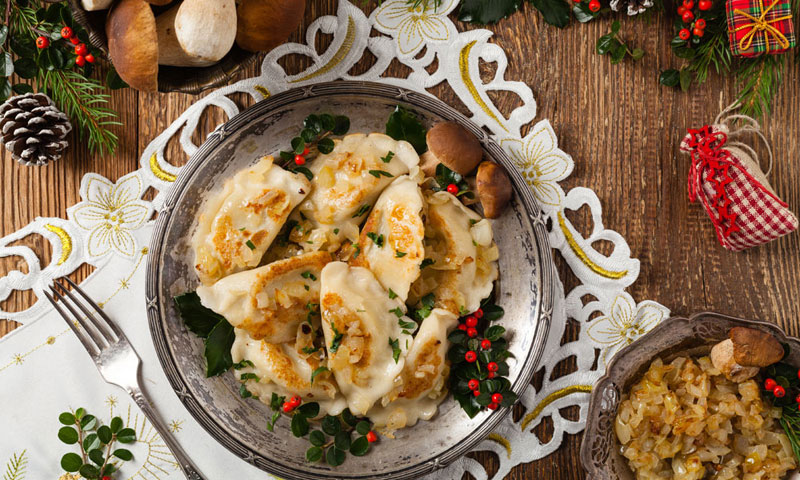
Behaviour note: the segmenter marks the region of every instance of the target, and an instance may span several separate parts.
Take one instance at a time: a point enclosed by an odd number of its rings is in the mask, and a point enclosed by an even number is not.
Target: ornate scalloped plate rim
[[[400,87],[362,81],[334,81],[287,90],[259,102],[235,116],[211,133],[182,171],[170,192],[156,221],[151,242],[149,259],[160,258],[163,247],[162,242],[172,207],[188,184],[190,173],[197,169],[224,139],[238,129],[245,126],[262,114],[305,97],[332,95],[370,95],[387,98],[431,112],[441,117],[460,123],[479,138],[491,158],[505,167],[511,178],[515,193],[526,212],[535,232],[539,273],[537,280],[538,304],[530,314],[536,325],[531,348],[511,389],[520,396],[529,385],[543,354],[552,319],[555,273],[551,249],[542,211],[525,181],[503,149],[481,128],[465,116],[432,95],[413,91]],[[187,387],[187,381],[175,366],[170,349],[166,343],[162,319],[163,299],[159,299],[161,266],[148,259],[146,278],[146,296],[150,333],[163,370],[179,399],[198,423],[221,444],[248,463],[277,476],[301,479],[335,478],[404,480],[414,478],[444,467],[468,452],[494,430],[511,409],[505,408],[486,415],[485,420],[467,437],[451,447],[436,458],[400,469],[387,471],[377,476],[373,474],[342,477],[334,471],[329,476],[318,471],[314,476],[293,466],[277,463],[244,446],[228,433],[223,425],[208,415]]]
[[[595,463],[592,458],[591,445],[595,437],[601,433],[596,430],[602,395],[610,384],[618,390],[620,389],[613,379],[624,376],[626,368],[619,364],[625,356],[634,349],[642,348],[673,328],[676,323],[693,324],[697,319],[708,317],[742,325],[768,330],[783,343],[793,344],[793,350],[800,351],[800,338],[787,335],[783,328],[776,324],[760,320],[753,320],[736,317],[709,311],[705,311],[694,314],[689,317],[672,317],[662,322],[634,343],[625,347],[618,352],[607,366],[606,374],[599,378],[594,387],[590,397],[587,415],[587,423],[584,432],[579,454],[581,465],[587,473],[587,480],[616,480],[620,477],[612,477],[608,470],[595,468]],[[612,432],[612,443],[617,441]],[[653,355],[651,359],[657,358],[658,353]],[[615,403],[619,403],[619,397]]]

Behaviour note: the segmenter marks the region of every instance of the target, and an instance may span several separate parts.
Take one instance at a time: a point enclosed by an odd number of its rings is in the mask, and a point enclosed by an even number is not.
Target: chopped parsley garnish
[[[367,172],[377,178],[380,178],[381,176],[390,177],[390,178],[395,176],[386,171],[380,170],[370,170]]]
[[[410,336],[417,327],[417,325],[415,322],[411,321],[404,321],[401,317],[398,321],[398,323],[401,329],[403,329],[402,332],[403,333]]]
[[[254,373],[244,373],[240,375],[240,380],[244,381],[247,380],[251,380],[260,381],[260,378]]]
[[[240,397],[244,399],[253,397],[253,394],[246,388],[245,384],[241,384],[239,389]]]
[[[398,339],[395,339],[389,338],[389,344],[392,348],[393,352],[393,358],[396,363],[398,363],[401,350],[399,346],[399,342]]]
[[[390,151],[383,157],[381,157],[381,160],[385,163],[389,163],[395,155],[396,154],[392,151]]]
[[[404,252],[396,250],[396,258],[401,258],[407,255],[407,252]]]
[[[247,359],[244,359],[239,362],[235,363],[233,366],[234,369],[241,369],[247,367],[254,367],[254,366],[253,362]]]
[[[317,280],[317,278],[314,274],[309,271],[305,271],[301,273],[301,277],[315,281]]]
[[[280,412],[282,404],[286,401],[284,396],[279,396],[273,392],[270,402],[270,407],[273,412],[271,419],[267,421],[267,429],[272,432],[275,424],[282,414]]]
[[[473,245],[477,247],[478,245],[478,244],[473,238],[472,243]]]
[[[334,234],[338,235],[338,234],[340,230],[339,228],[336,228],[333,230]]]
[[[434,308],[435,300],[433,293],[430,293],[421,298],[420,302],[422,306],[420,309],[416,310],[416,317],[422,320],[428,317],[433,309]]]
[[[466,306],[461,305],[459,308],[459,315],[463,317],[469,315],[470,312],[464,307]]]
[[[252,250],[255,250],[256,248],[255,244],[250,240],[246,240],[248,241],[245,243],[248,248]]]
[[[328,367],[322,366],[314,370],[311,375],[310,383],[313,385],[314,379],[320,374],[329,371]]]
[[[331,329],[334,334],[331,344],[329,349],[331,353],[336,353],[341,344],[342,339],[344,335],[338,331],[334,323],[331,320],[330,325]]]
[[[361,250],[360,245],[356,244],[357,245],[354,245],[355,252],[352,258],[355,259],[359,256]]]
[[[422,269],[435,263],[435,260],[427,258],[421,262],[420,268]]]
[[[307,346],[302,348],[302,353],[307,354],[312,354],[320,350],[320,347],[313,347]]]
[[[369,238],[374,242],[377,247],[382,248],[384,244],[384,235],[382,234],[379,235],[374,232],[369,232],[365,235]]]
[[[390,288],[389,287],[388,294],[390,299],[394,299],[398,297],[398,295]]]
[[[470,225],[474,225],[479,221],[475,219],[474,219],[470,219],[469,221]]]
[[[371,206],[367,204],[363,204],[352,216],[352,218],[357,218],[362,216],[370,210]]]
[[[241,233],[242,232],[245,231],[246,227],[242,227],[238,229]]]
[[[402,317],[404,314],[404,312],[398,307],[388,311],[391,313],[394,313],[398,318]]]
[[[304,284],[303,285],[306,291],[309,291],[310,289],[310,287],[308,285]]]

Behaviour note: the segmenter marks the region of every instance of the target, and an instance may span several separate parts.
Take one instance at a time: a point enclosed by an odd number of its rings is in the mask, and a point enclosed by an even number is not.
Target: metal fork
[[[119,386],[127,391],[156,429],[174,456],[181,469],[189,480],[205,480],[180,446],[170,434],[167,428],[159,418],[142,391],[139,380],[141,361],[138,355],[121,330],[86,293],[68,278],[64,277],[66,281],[79,296],[84,300],[88,307],[61,283],[57,281],[49,288],[52,294],[44,292],[47,298],[56,310],[64,319],[83,345],[95,363],[100,373],[107,382]],[[63,309],[56,300],[68,310]]]

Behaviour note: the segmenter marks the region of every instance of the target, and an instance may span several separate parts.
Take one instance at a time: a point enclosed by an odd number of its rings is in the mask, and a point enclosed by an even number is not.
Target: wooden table
[[[559,138],[560,146],[575,158],[575,170],[564,187],[586,186],[595,190],[603,203],[605,227],[618,231],[628,240],[633,256],[641,261],[640,278],[628,289],[636,300],[652,299],[668,306],[676,316],[707,310],[777,322],[794,335],[800,334],[800,237],[796,233],[766,246],[741,253],[730,253],[717,245],[711,225],[698,205],[688,203],[686,189],[688,159],[678,154],[678,143],[686,128],[711,122],[719,111],[734,100],[735,82],[714,77],[688,94],[657,85],[659,70],[680,64],[667,46],[673,33],[670,20],[658,13],[649,24],[641,19],[623,22],[623,39],[648,51],[642,61],[611,65],[609,59],[593,53],[595,40],[610,29],[608,20],[585,25],[574,24],[563,31],[547,25],[527,1],[522,12],[492,27],[496,42],[506,50],[509,61],[506,79],[526,81],[532,88],[538,104],[538,119],[549,118]],[[181,94],[143,94],[128,90],[113,92],[113,107],[121,114],[120,143],[115,155],[90,155],[74,135],[67,156],[43,169],[19,166],[3,153],[0,169],[2,235],[10,234],[39,216],[65,216],[67,207],[77,202],[81,177],[93,171],[113,180],[137,168],[142,149],[197,98]],[[800,212],[800,140],[800,77],[794,55],[788,55],[784,81],[769,117],[763,123],[776,155],[771,184],[795,212]],[[581,435],[568,435],[560,451],[543,460],[514,469],[508,479],[574,479],[585,478],[576,458]],[[313,0],[306,11],[306,24],[320,15],[335,13],[335,0]],[[4,310],[18,311],[29,306],[33,296],[19,293],[2,304]],[[33,235],[22,242],[35,247],[48,262],[50,253],[45,239]],[[12,257],[0,262],[0,274],[25,267],[21,259]],[[567,291],[577,284],[563,262],[557,261]],[[451,90],[438,87],[434,92],[453,106],[460,106]],[[495,99],[506,113],[517,104],[511,94]],[[220,121],[219,111],[204,118],[201,128],[208,130]],[[307,66],[303,58],[292,58],[287,65],[291,72]],[[536,432],[545,442],[551,434],[546,420]],[[177,164],[185,162],[173,147],[166,157]],[[10,322],[0,321],[0,336],[17,326]],[[88,275],[88,266],[74,275],[77,280]],[[247,70],[247,77],[257,73],[256,64]],[[402,74],[403,70],[392,65],[391,74]],[[485,75],[493,74],[492,65],[485,65]],[[292,40],[304,39],[299,31]]]

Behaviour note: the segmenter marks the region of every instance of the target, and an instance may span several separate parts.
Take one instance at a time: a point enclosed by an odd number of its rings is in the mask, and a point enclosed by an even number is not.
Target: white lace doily
[[[58,412],[82,406],[102,417],[119,413],[139,434],[134,460],[123,465],[124,478],[177,479],[182,477],[166,447],[123,391],[104,383],[79,343],[45,302],[42,292],[53,279],[69,274],[85,262],[97,268],[83,285],[121,325],[143,359],[145,385],[171,429],[208,478],[251,478],[259,471],[215,444],[179,403],[160,368],[147,328],[144,300],[144,269],[154,210],[158,209],[181,169],[170,164],[164,154],[169,140],[177,135],[184,153],[191,155],[199,148],[191,140],[204,109],[216,105],[230,117],[240,111],[228,95],[243,92],[258,100],[287,89],[337,79],[377,81],[423,92],[445,81],[471,113],[473,121],[487,128],[514,160],[547,213],[551,244],[581,283],[565,296],[562,285],[557,285],[554,317],[541,370],[545,371],[540,389],[530,388],[520,400],[526,411],[516,423],[510,415],[477,449],[497,452],[501,466],[493,478],[503,478],[515,465],[543,458],[560,447],[564,434],[583,430],[589,393],[609,358],[669,315],[669,310],[651,300],[638,303],[624,290],[638,278],[639,265],[622,236],[603,227],[600,200],[589,188],[574,188],[566,194],[559,183],[572,173],[573,159],[559,148],[557,138],[548,120],[535,121],[536,104],[529,86],[505,78],[507,60],[504,50],[490,42],[492,31],[480,29],[460,33],[447,15],[455,9],[459,0],[446,0],[435,10],[409,6],[404,0],[386,0],[368,16],[346,0],[340,0],[336,15],[318,18],[307,29],[306,44],[286,44],[270,52],[263,61],[260,75],[214,91],[190,107],[144,149],[139,169],[113,182],[91,172],[82,179],[79,203],[68,209],[68,219],[39,218],[24,228],[0,240],[0,256],[21,256],[27,264],[27,272],[13,271],[0,279],[0,302],[16,290],[32,289],[41,300],[23,312],[0,312],[1,316],[25,324],[0,341],[0,408],[3,412],[4,435],[0,436],[0,470],[26,467],[28,472],[12,479],[57,479],[61,474],[59,455],[71,450],[56,439]],[[429,475],[430,479],[458,479],[467,471],[480,480],[489,478],[482,464],[467,457]],[[44,236],[52,246],[52,261],[43,267],[34,251],[15,242],[33,232]],[[299,74],[289,76],[277,62],[284,56],[298,53],[312,58],[313,65]],[[505,116],[487,94],[491,91],[514,92],[522,104]],[[592,232],[584,237],[564,213],[587,206],[591,213]],[[545,444],[532,431],[547,417],[552,419],[553,437]],[[355,76],[348,73],[368,51],[377,59],[366,73]],[[412,69],[407,78],[382,76],[394,59]],[[579,339],[561,345],[568,317],[580,325]],[[555,366],[575,356],[576,372],[550,379]],[[487,84],[480,81],[479,62],[497,62],[496,74]],[[326,51],[316,52],[315,39],[320,32],[334,37]],[[592,244],[601,240],[614,245],[611,255],[601,254]],[[578,420],[566,419],[560,412],[568,406],[579,406]],[[148,186],[159,191],[152,203],[141,199]]]

